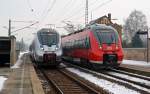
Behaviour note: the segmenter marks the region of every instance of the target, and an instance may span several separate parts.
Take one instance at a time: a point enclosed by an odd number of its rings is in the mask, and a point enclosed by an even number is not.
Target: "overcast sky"
[[[9,17],[12,21],[12,31],[14,31],[23,27],[31,24],[33,23],[29,23],[13,22],[14,21],[39,21],[40,23],[33,26],[33,28],[28,28],[14,33],[12,33],[16,35],[17,39],[18,40],[19,40],[23,37],[25,41],[28,41],[32,39],[34,33],[40,28],[49,26],[45,24],[55,24],[57,28],[66,25],[62,23],[63,20],[67,21],[71,21],[74,24],[84,24],[85,3],[86,0],[0,0],[0,36],[7,36],[8,34],[8,29],[7,31],[8,25],[8,23]],[[89,20],[98,18],[111,12],[113,20],[114,19],[118,19],[114,22],[116,22],[120,24],[124,24],[125,19],[127,18],[132,11],[136,9],[137,10],[141,11],[146,15],[148,23],[148,26],[150,26],[150,0],[89,0]],[[59,29],[58,28],[59,32],[64,33],[64,29]],[[92,18],[91,16],[92,13]]]

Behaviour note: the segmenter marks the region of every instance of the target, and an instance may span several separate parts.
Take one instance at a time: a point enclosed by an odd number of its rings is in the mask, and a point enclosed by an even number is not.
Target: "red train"
[[[62,38],[63,56],[64,59],[75,61],[76,63],[79,62],[79,64],[85,65],[92,68],[103,67],[118,67],[121,63],[123,59],[123,51],[120,38],[117,32],[113,27],[104,25],[102,24],[95,24],[91,25],[87,28],[76,32],[63,37]]]

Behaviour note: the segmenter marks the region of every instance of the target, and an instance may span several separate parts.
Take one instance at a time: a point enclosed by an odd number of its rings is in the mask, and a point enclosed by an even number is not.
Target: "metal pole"
[[[11,20],[9,18],[9,23],[8,34],[9,38],[11,35]]]
[[[85,27],[88,23],[88,0],[86,0],[85,13]]]
[[[147,31],[147,64],[149,61],[149,39],[148,28]]]

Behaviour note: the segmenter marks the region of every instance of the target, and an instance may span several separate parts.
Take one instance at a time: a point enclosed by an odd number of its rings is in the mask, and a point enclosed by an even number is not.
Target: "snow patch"
[[[117,94],[141,94],[139,92],[129,89],[121,85],[119,85],[115,83],[102,79],[95,77],[93,75],[79,71],[79,70],[72,68],[68,68],[66,69],[80,76],[81,77],[82,77],[87,80],[101,87],[102,87],[106,90],[107,90],[112,93]]]
[[[148,63],[144,61],[140,61],[130,60],[123,60],[122,64],[133,65],[139,66],[150,67],[150,62],[148,62]]]
[[[0,76],[0,92],[2,90],[4,83],[4,82],[8,79],[2,76]]]
[[[68,67],[64,64],[63,63],[59,64],[64,67]]]
[[[24,54],[29,53],[27,52],[20,52],[18,59],[15,64],[11,67],[12,69],[19,68],[20,68],[20,67],[23,62],[22,58]]]
[[[112,72],[107,72],[112,75],[116,75],[122,78],[130,79],[131,80],[142,83],[148,85],[150,85],[150,81],[138,78],[137,78],[124,74]]]

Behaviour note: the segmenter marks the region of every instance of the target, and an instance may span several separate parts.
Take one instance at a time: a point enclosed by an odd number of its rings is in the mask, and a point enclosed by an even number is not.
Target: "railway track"
[[[113,69],[110,70],[112,71],[103,72],[99,72],[105,75],[107,75],[115,78],[120,79],[124,81],[129,82],[134,84],[145,88],[150,89],[150,78],[148,77],[141,76],[136,74],[125,72]]]
[[[126,87],[139,92],[142,94],[150,94],[150,82],[149,77],[141,76],[136,74],[124,72],[122,71],[120,71],[120,75],[119,76],[119,72],[117,72],[117,69],[115,73],[115,69],[112,73],[112,70],[111,72],[103,71],[96,71],[90,70],[83,68],[80,67],[75,65],[71,65],[72,66],[75,68],[76,68],[87,73],[94,75],[96,77],[101,78],[99,79],[104,79],[118,84]],[[127,80],[125,76],[123,77],[120,76],[123,75],[130,76],[133,78],[131,80],[130,78],[128,79]],[[135,79],[139,79],[139,81],[134,81]],[[70,66],[70,64],[68,65]],[[116,74],[118,73],[118,75]]]
[[[143,71],[129,68],[123,67],[119,67],[119,71],[120,70],[132,73],[141,75],[145,76],[150,77],[150,72]]]
[[[137,74],[130,72],[132,73],[124,71],[123,70],[111,69],[111,71],[123,74],[131,76],[142,79],[150,81],[150,77],[145,76]]]
[[[52,70],[45,70],[43,69],[41,70],[44,76],[52,86],[54,88],[56,92],[56,94],[99,94],[101,93],[92,88],[87,85],[74,77],[66,72],[66,71],[60,69]]]

